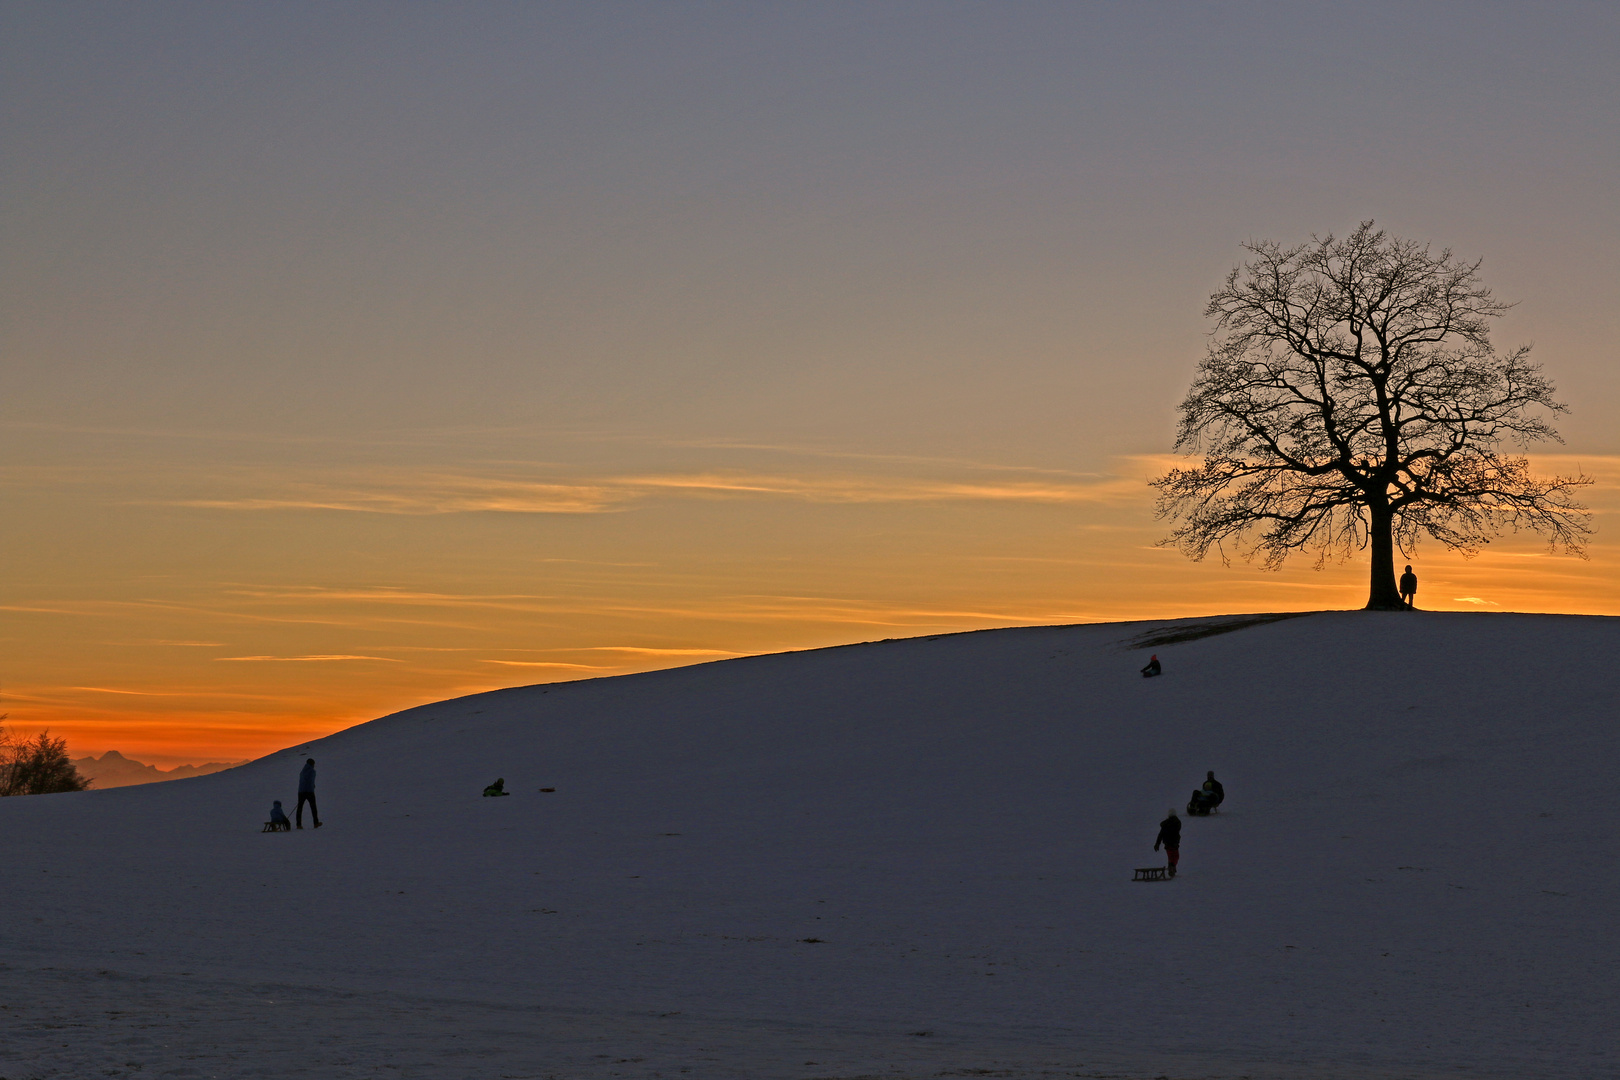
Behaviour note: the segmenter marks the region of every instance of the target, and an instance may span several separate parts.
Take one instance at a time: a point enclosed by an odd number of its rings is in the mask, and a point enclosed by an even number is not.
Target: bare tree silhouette
[[[1254,258],[1232,270],[1205,310],[1216,328],[1182,408],[1176,450],[1204,455],[1202,466],[1172,469],[1156,480],[1158,515],[1180,523],[1162,544],[1176,546],[1196,562],[1216,550],[1225,562],[1229,550],[1274,570],[1294,551],[1316,551],[1316,567],[1371,546],[1369,609],[1399,609],[1393,550],[1410,551],[1423,533],[1470,556],[1503,531],[1527,529],[1546,535],[1552,548],[1583,557],[1590,515],[1572,496],[1589,477],[1533,477],[1525,457],[1502,454],[1502,447],[1562,440],[1542,415],[1567,411],[1525,346],[1499,354],[1489,342],[1489,322],[1507,310],[1478,279],[1479,262],[1466,263],[1413,241],[1388,237],[1368,220],[1342,241],[1329,236],[1287,248],[1268,241],[1244,245]]]

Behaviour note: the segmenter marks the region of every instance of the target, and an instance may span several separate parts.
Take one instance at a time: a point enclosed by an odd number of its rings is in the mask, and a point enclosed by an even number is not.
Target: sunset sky
[[[1474,560],[1419,548],[1420,607],[1620,614],[1620,356],[1620,8],[1608,3],[1507,4],[92,4],[7,2],[0,9],[0,702],[12,730],[64,734],[75,756],[114,749],[157,764],[248,758],[424,701],[497,687],[626,672],[744,654],[1002,625],[1361,606],[1365,561],[1314,571],[1307,555],[1274,574],[1167,551],[1146,481],[1170,463],[1177,409],[1205,343],[1204,303],[1252,239],[1300,240],[1374,219],[1391,231],[1486,260],[1480,275],[1513,309],[1494,333],[1499,347],[1531,343],[1571,409],[1537,467],[1588,473],[1596,533],[1587,561],[1550,555],[1535,537],[1508,537]]]

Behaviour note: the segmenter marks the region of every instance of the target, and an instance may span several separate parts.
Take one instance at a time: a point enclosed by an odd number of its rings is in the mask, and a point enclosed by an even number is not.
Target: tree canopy
[[[47,730],[30,739],[15,739],[0,727],[0,797],[78,791],[89,788],[92,782],[79,774],[67,752],[65,738],[52,738]]]
[[[1275,570],[1295,551],[1315,551],[1317,566],[1371,547],[1370,608],[1398,608],[1393,551],[1410,552],[1424,534],[1470,556],[1504,531],[1528,529],[1546,536],[1554,549],[1582,556],[1589,516],[1573,495],[1590,480],[1581,476],[1535,477],[1525,456],[1503,451],[1559,438],[1547,416],[1566,411],[1526,346],[1499,353],[1488,338],[1492,321],[1508,310],[1479,279],[1479,266],[1411,240],[1389,237],[1368,220],[1342,240],[1330,235],[1286,248],[1270,241],[1245,244],[1252,259],[1233,269],[1205,309],[1215,328],[1182,409],[1176,451],[1203,454],[1202,465],[1172,469],[1157,480],[1159,516],[1180,523],[1166,540],[1193,559],[1237,554]]]

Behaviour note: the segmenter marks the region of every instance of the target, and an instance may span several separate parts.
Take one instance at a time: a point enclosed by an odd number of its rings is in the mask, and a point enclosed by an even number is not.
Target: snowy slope
[[[1344,612],[1277,621],[1140,651],[1131,646],[1167,624],[1114,624],[990,631],[734,660],[642,675],[494,692],[412,709],[217,775],[159,785],[0,802],[0,856],[8,915],[0,930],[0,1076],[901,1076],[996,1068],[1011,1076],[1620,1076],[1620,909],[1613,815],[1620,620],[1588,617]],[[1178,880],[1133,884],[1167,807],[1181,805],[1209,768],[1229,793],[1219,817],[1187,821]],[[291,803],[304,754],[318,758],[324,829],[260,836],[270,799]],[[1160,680],[1136,675],[1151,650],[1165,663]],[[478,797],[500,775],[513,798]]]

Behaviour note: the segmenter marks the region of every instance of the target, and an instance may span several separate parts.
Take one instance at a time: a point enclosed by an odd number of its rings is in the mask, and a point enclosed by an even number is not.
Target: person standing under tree
[[[1399,589],[1402,605],[1409,610],[1414,609],[1415,594],[1417,590],[1417,579],[1410,564],[1405,566],[1405,571],[1399,580]]]
[[[314,758],[309,758],[299,774],[299,787],[295,819],[298,829],[302,829],[302,812],[306,801],[311,809],[313,827],[318,829],[322,825],[319,820],[315,794],[315,784],[316,772]]]
[[[1169,811],[1169,815],[1161,824],[1153,849],[1157,852],[1162,844],[1166,852],[1168,876],[1172,878],[1176,875],[1179,858],[1179,845],[1182,823],[1172,806]]]

